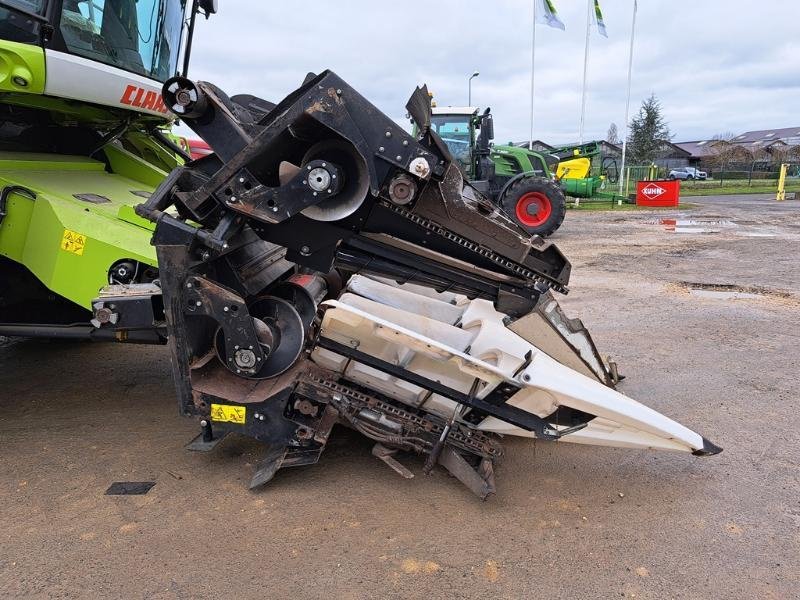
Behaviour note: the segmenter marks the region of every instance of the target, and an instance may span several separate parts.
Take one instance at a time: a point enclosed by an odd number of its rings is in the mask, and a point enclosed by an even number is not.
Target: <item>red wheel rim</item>
[[[545,223],[551,215],[552,211],[552,206],[548,197],[543,192],[527,192],[518,201],[515,208],[516,218],[522,224],[529,227],[536,227]]]

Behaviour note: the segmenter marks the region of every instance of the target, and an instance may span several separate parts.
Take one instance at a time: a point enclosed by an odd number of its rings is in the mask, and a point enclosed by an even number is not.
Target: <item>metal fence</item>
[[[777,190],[780,173],[781,163],[754,161],[748,162],[730,161],[700,170],[705,171],[707,179],[682,179],[682,189],[689,190],[699,190],[707,188],[711,194],[715,187],[740,188],[753,188],[769,190]],[[652,165],[626,167],[626,173],[625,196],[635,192],[635,185],[637,181],[669,179],[671,169],[665,167]],[[800,190],[800,161],[784,163],[788,165],[786,183],[788,189]]]
[[[708,176],[720,185],[733,184],[762,187],[777,186],[782,162],[747,161],[749,162],[731,161],[707,169]],[[787,162],[787,178],[792,179],[800,178],[800,162]]]
[[[777,193],[781,163],[747,162],[738,162],[730,161],[707,170],[707,179],[682,179],[681,184],[681,193],[687,195],[703,195],[749,193]],[[568,207],[575,207],[600,203],[609,203],[612,208],[626,202],[634,202],[637,182],[670,179],[670,169],[656,164],[626,166],[623,174],[618,172],[618,161],[593,160],[590,176],[603,176],[603,182],[591,198],[579,198],[569,197]],[[785,189],[787,193],[800,193],[800,161],[788,162]],[[619,180],[623,175],[621,193]]]
[[[625,171],[625,177],[623,181],[623,196],[627,198],[636,193],[636,183],[639,181],[650,181],[660,179],[663,170],[653,164],[649,165],[642,165],[626,166]]]

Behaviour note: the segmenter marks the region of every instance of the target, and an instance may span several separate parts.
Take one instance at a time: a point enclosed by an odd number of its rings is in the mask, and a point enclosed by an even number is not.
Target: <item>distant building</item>
[[[606,140],[599,141],[601,152],[604,157],[608,157],[621,158],[622,154],[622,149],[621,145],[612,144]]]
[[[532,144],[532,150],[537,152],[548,153],[554,149],[554,147],[540,140],[534,140]],[[526,141],[512,143],[516,146],[528,148],[529,144],[530,143]]]
[[[690,165],[691,154],[679,145],[665,140],[663,140],[659,149],[659,157],[653,161],[656,165],[667,170],[688,166]]]
[[[696,141],[691,141],[675,143],[674,145],[688,153],[686,166],[700,167],[702,162],[707,159],[716,155],[712,146],[717,141],[700,140]]]
[[[759,130],[745,132],[731,139],[732,143],[748,146],[760,146],[765,147],[779,141],[788,146],[800,146],[800,126],[787,128]]]
[[[681,142],[674,144],[689,153],[688,165],[711,171],[724,168],[728,165],[737,165],[741,168],[748,164],[757,170],[771,170],[774,164],[787,160],[800,160],[800,126],[796,127],[748,131],[726,140],[717,139]]]

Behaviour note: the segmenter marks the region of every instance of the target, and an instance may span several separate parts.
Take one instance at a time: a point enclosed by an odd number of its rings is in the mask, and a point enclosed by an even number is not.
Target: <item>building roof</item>
[[[663,158],[678,158],[682,157],[691,158],[690,152],[679,145],[675,143],[671,142],[667,140],[661,140],[661,147],[662,151],[669,150],[669,155]]]
[[[622,151],[621,145],[613,144],[605,140],[588,140],[583,143],[584,145],[594,143],[612,148],[620,152]],[[551,147],[555,148],[568,148],[577,147],[581,145],[577,142],[569,142],[571,143],[556,144]]]
[[[742,146],[747,148],[752,151],[771,148],[774,146],[790,146],[784,140],[780,139],[768,140],[761,139],[751,142],[737,143],[736,145]]]
[[[743,147],[751,152],[761,149],[765,149],[777,145],[793,146],[800,145],[800,126],[795,127],[747,131],[728,140],[706,140],[679,142],[675,145],[688,152],[694,158],[701,158],[716,155],[713,146],[718,143],[728,143]]]
[[[731,139],[732,143],[743,144],[751,144],[755,142],[760,142],[760,145],[768,145],[770,141],[780,140],[789,145],[800,145],[800,126],[794,127],[747,131]]]
[[[601,140],[599,143],[602,145],[606,146],[615,150],[621,153],[622,151],[622,146],[619,144],[614,144],[606,140]]]
[[[701,158],[714,155],[713,147],[715,140],[700,140],[698,141],[676,142],[674,145],[686,152],[693,158]]]

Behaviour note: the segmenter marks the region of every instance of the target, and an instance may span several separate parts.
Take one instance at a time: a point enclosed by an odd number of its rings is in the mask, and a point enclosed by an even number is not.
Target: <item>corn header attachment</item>
[[[482,498],[494,492],[494,464],[503,453],[499,438],[504,434],[581,443],[713,453],[720,450],[694,432],[615,391],[616,373],[602,361],[581,322],[564,317],[552,293],[566,293],[571,266],[555,245],[525,233],[469,184],[430,125],[429,97],[425,88],[417,89],[406,106],[420,132],[413,138],[331,71],[312,76],[277,105],[249,96],[229,97],[211,84],[174,77],[164,85],[164,103],[212,147],[215,153],[176,169],[137,213],[157,223],[154,235],[175,380],[181,411],[198,419],[202,431],[189,447],[209,451],[229,433],[243,434],[264,442],[267,452],[250,485],[265,484],[279,468],[316,463],[336,423],[355,429],[376,442],[372,453],[406,478],[414,475],[398,461],[398,450],[423,454],[426,472],[440,464]]]

